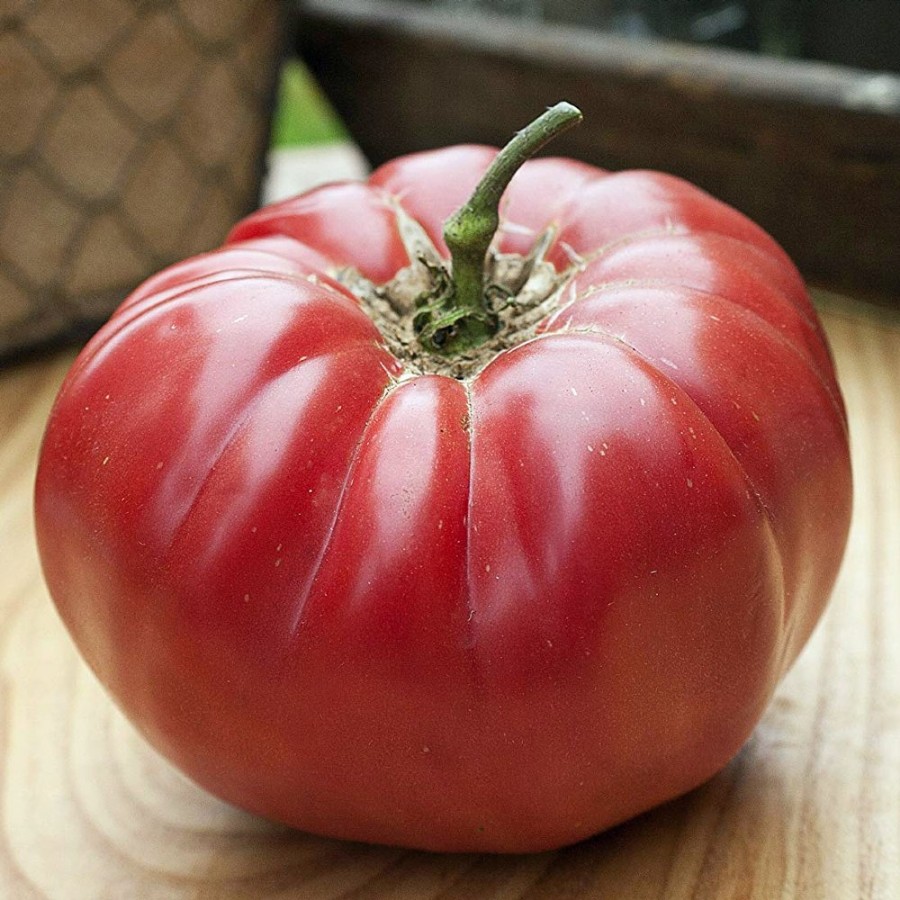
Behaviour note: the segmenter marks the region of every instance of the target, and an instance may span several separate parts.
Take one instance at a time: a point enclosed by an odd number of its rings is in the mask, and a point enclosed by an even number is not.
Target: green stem
[[[451,355],[479,345],[491,337],[497,330],[497,317],[486,305],[484,278],[486,255],[499,224],[499,206],[502,195],[518,169],[551,139],[581,121],[582,113],[570,103],[561,102],[549,109],[518,133],[497,155],[468,201],[445,221],[443,235],[452,259],[451,279],[437,298],[426,298],[415,320],[420,340],[429,351]]]

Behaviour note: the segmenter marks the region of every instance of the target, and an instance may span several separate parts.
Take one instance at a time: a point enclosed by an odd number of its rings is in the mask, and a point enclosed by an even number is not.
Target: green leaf
[[[348,139],[347,131],[312,76],[299,60],[289,60],[282,70],[274,118],[271,144],[275,147],[304,146],[342,141]]]

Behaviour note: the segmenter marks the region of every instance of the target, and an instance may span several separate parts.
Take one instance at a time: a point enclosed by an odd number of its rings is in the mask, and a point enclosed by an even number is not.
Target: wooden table
[[[145,900],[196,898],[532,898],[811,898],[809,900],[900,897],[900,324],[860,307],[830,301],[822,314],[835,352],[850,415],[857,485],[855,517],[845,563],[829,612],[744,750],[725,771],[696,792],[586,842],[557,852],[525,857],[443,856],[343,843],[284,830],[226,806],[189,783],[143,743],[112,705],[79,658],[55,613],[41,579],[32,533],[31,491],[36,457],[46,415],[73,352],[38,359],[0,371],[0,898],[139,898]]]

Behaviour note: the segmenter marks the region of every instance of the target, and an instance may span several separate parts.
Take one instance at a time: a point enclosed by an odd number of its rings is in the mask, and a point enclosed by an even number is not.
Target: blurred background
[[[486,12],[552,23],[564,23],[623,34],[636,39],[664,38],[704,45],[718,45],[775,56],[824,61],[865,68],[897,70],[900,63],[898,44],[900,16],[896,0],[721,0],[595,0],[586,3],[575,0],[414,0],[417,4],[461,12]]]
[[[587,121],[552,149],[608,168],[651,167],[682,174],[746,212],[779,238],[812,282],[883,304],[900,305],[900,4],[895,0],[422,0],[0,0],[0,359],[90,334],[137,283],[169,262],[217,246],[233,222],[258,204],[332,178],[355,177],[394,155],[462,141],[500,144],[547,105],[564,98],[583,107]]]

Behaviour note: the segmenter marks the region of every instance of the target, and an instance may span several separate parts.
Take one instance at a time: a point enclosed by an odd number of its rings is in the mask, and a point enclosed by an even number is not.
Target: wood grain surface
[[[0,371],[0,898],[15,900],[38,898],[166,898],[488,898],[510,900],[553,898],[894,898],[900,896],[900,402],[900,327],[850,307],[829,308],[823,316],[835,351],[851,419],[857,494],[850,545],[830,610],[745,749],[722,774],[683,798],[573,848],[525,857],[443,856],[337,842],[288,831],[227,807],[184,779],[143,743],[112,705],[79,658],[57,617],[42,582],[32,534],[31,490],[42,427],[71,352]]]

